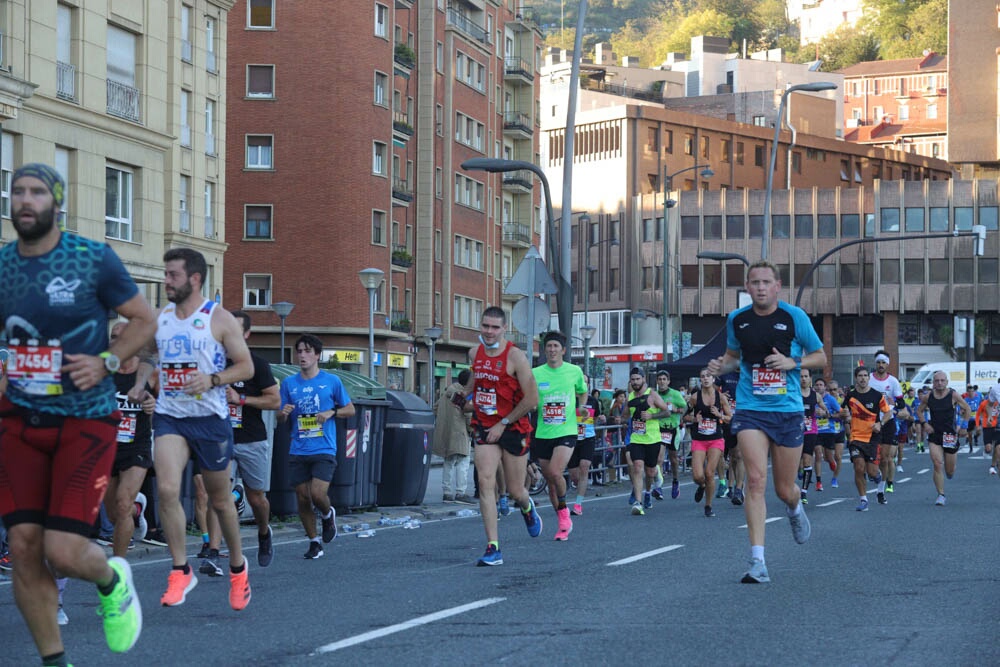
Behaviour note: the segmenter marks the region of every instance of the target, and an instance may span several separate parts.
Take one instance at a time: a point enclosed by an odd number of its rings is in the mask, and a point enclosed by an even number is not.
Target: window
[[[436,262],[442,262],[442,235],[441,230],[435,230],[434,235],[434,257]]]
[[[179,199],[178,203],[179,217],[179,228],[181,233],[190,233],[191,229],[190,220],[190,176],[181,175],[179,179]]]
[[[935,102],[927,105],[926,110],[926,115],[927,119],[937,119],[938,115],[938,106]]]
[[[483,309],[483,301],[457,295],[454,298],[454,322],[455,326],[466,328],[478,328],[480,315]]]
[[[644,291],[655,289],[655,284],[658,280],[658,271],[652,267],[643,267],[641,273],[641,289]]]
[[[216,153],[214,130],[215,106],[215,101],[210,99],[206,99],[205,108],[205,153],[208,155],[215,155]]]
[[[924,208],[908,207],[905,210],[905,232],[924,232]]]
[[[744,165],[744,142],[736,142],[736,147],[735,160],[737,165]]]
[[[616,219],[610,221],[609,232],[609,241],[620,241],[620,229],[621,221]]]
[[[860,235],[860,216],[857,214],[841,214],[841,236],[844,238],[858,238]]]
[[[380,4],[375,4],[374,31],[375,36],[383,38],[387,38],[388,34],[388,29],[387,25],[388,19],[388,7]]]
[[[898,208],[881,208],[881,219],[880,230],[883,232],[900,232],[900,212]]]
[[[690,134],[686,134],[684,141],[684,153],[687,155],[694,155],[694,137]]]
[[[764,165],[764,145],[755,145],[754,150],[754,166],[761,167]]]
[[[898,259],[882,259],[880,262],[880,282],[884,284],[899,284],[900,280],[900,265]]]
[[[210,16],[206,16],[206,70],[210,73],[217,73],[216,52],[216,19]]]
[[[438,73],[443,73],[444,69],[444,46],[442,42],[438,41],[436,44],[435,57],[435,63],[436,69]]]
[[[946,207],[931,207],[929,211],[930,215],[930,232],[944,232],[949,231],[949,209]]]
[[[817,217],[817,236],[820,238],[836,238],[837,234],[837,216],[834,214],[819,214]]]
[[[973,207],[956,207],[952,210],[954,210],[955,231],[971,231],[973,226]]]
[[[434,182],[435,186],[435,195],[438,199],[443,197],[443,172],[442,168],[438,167],[435,170],[435,178]]]
[[[928,259],[929,278],[929,282],[933,284],[944,284],[949,282],[949,268],[947,259]]]
[[[754,115],[752,118],[752,123],[754,126],[765,127],[767,126],[766,119],[765,115]]]
[[[815,272],[817,283],[817,287],[822,288],[833,288],[837,287],[837,268],[835,264],[822,264],[817,267]]]
[[[246,169],[273,169],[273,137],[269,135],[247,135],[246,140]]]
[[[75,82],[76,76],[76,68],[73,63],[72,50],[72,39],[73,9],[63,4],[57,4],[56,42],[56,54],[57,96],[61,99],[76,102]]]
[[[256,98],[274,98],[274,65],[247,65],[247,97]]]
[[[273,238],[272,222],[273,208],[269,205],[245,205],[245,225],[244,236],[247,239],[264,240],[269,240]]]
[[[762,238],[763,234],[764,215],[750,215],[748,219],[748,230],[749,238],[754,239]]]
[[[840,272],[840,287],[857,287],[859,284],[860,276],[859,267],[854,264],[842,264]]]
[[[898,106],[898,120],[904,121],[909,119],[909,106],[904,104]]]
[[[372,216],[372,226],[371,243],[377,245],[386,245],[386,212],[373,209]]]
[[[248,5],[248,10],[247,27],[253,29],[270,29],[274,28],[274,20],[275,0],[249,0]]]
[[[981,284],[998,284],[998,260],[995,258],[984,258],[979,258],[979,278],[978,282]]]
[[[111,25],[107,29],[106,77],[107,81],[107,113],[128,120],[136,122],[140,120],[140,108],[139,92],[136,87],[136,35]]]
[[[802,174],[802,153],[798,151],[794,151],[792,154],[792,171],[797,174]]]
[[[955,258],[953,265],[954,276],[953,277],[954,283],[974,283],[974,260],[970,258]]]
[[[484,263],[483,256],[484,244],[476,240],[456,235],[454,241],[454,249],[453,264],[480,271],[484,271]]]
[[[481,211],[484,210],[484,185],[481,183],[461,174],[455,174],[455,202]]]
[[[206,180],[204,194],[205,233],[205,238],[214,238],[217,236],[214,223],[214,183]]]
[[[180,145],[184,147],[191,147],[190,108],[191,92],[186,90],[182,90],[179,98],[180,112]]]
[[[722,265],[718,263],[702,264],[703,280],[704,287],[721,287],[722,283]]]
[[[485,125],[473,118],[469,117],[457,111],[456,116],[455,127],[456,141],[480,151],[484,151],[484,145]]]
[[[654,221],[652,218],[644,218],[642,228],[642,242],[648,242],[653,241],[655,236]]]
[[[133,241],[132,196],[132,185],[133,175],[132,171],[125,167],[106,165],[106,207],[105,220],[106,226],[105,233],[106,237],[126,241]]]
[[[742,239],[744,236],[745,221],[743,215],[726,215],[726,239]]]
[[[720,148],[721,154],[720,158],[723,163],[730,163],[730,155],[732,144],[731,140],[723,139],[721,142],[721,146]]]
[[[244,308],[270,308],[271,304],[271,275],[266,275],[244,274],[243,278],[244,286]]]
[[[386,163],[387,148],[386,144],[381,142],[373,142],[373,153],[372,172],[377,175],[386,176],[387,174],[387,161]]]
[[[53,165],[62,176],[67,184],[75,182],[74,175],[71,171],[71,149],[56,145]],[[69,230],[76,231],[76,226],[70,224],[68,217],[69,204],[71,195],[68,184],[63,192],[63,203],[60,208],[62,221]],[[13,138],[8,139],[5,135],[2,149],[6,155],[8,150],[13,157]],[[1,173],[6,177],[10,164],[5,159]],[[9,193],[9,179],[6,186]]]
[[[811,239],[813,235],[813,216],[810,214],[795,214],[795,234],[796,238],[800,238]]]
[[[14,144],[12,135],[3,132],[2,137],[2,148],[0,148],[0,160],[2,160],[2,165],[0,165],[0,214],[4,218],[11,218],[11,189],[14,158],[13,154]],[[66,179],[67,177],[66,172],[61,172]]]
[[[979,210],[979,223],[988,229],[994,231],[998,229],[998,207],[994,206],[989,207],[981,207]]]
[[[923,284],[925,276],[924,263],[924,259],[904,259],[903,263],[904,279],[907,284]]]
[[[609,268],[608,271],[608,288],[609,292],[617,292],[619,289],[619,269],[615,268]]]
[[[192,7],[182,4],[181,9],[180,18],[181,26],[180,30],[181,42],[181,60],[187,63],[192,63],[192,54],[191,25]]]
[[[789,215],[772,215],[772,221],[771,238],[789,239],[791,220]]]
[[[724,264],[725,270],[725,276],[726,282],[729,287],[740,286],[744,285],[745,281],[745,268],[742,263],[734,262],[728,262]]]
[[[710,156],[710,138],[706,136],[702,136],[699,140],[699,150],[701,158],[708,159]]]
[[[666,153],[673,153],[673,130],[664,130],[664,149]]]
[[[696,240],[700,238],[700,221],[698,216],[681,216],[681,238],[685,240]]]
[[[849,170],[849,160],[841,160],[840,165],[840,179],[843,181],[850,181]]]
[[[704,239],[713,239],[713,240],[722,238],[722,215],[704,215],[703,219]]]
[[[655,127],[647,127],[647,139],[645,147],[646,151],[655,153],[659,151],[659,147],[658,143],[659,139],[659,133],[658,128],[654,126]]]

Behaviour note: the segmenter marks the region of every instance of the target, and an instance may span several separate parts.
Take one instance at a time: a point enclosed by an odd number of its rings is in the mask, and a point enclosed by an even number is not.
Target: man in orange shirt
[[[998,476],[998,461],[1000,452],[996,446],[997,438],[996,432],[998,417],[1000,413],[1000,403],[986,399],[980,402],[976,412],[975,421],[976,428],[982,431],[984,452],[992,451],[992,457],[989,475]]]
[[[860,512],[867,511],[868,507],[865,473],[878,484],[882,482],[879,467],[880,433],[883,424],[892,418],[892,411],[883,393],[871,388],[869,384],[870,375],[867,367],[859,366],[854,371],[855,387],[847,394],[844,406],[844,418],[850,426],[851,438],[848,446],[851,460],[854,466],[855,480],[860,499],[856,510]],[[880,494],[880,503],[885,495]]]

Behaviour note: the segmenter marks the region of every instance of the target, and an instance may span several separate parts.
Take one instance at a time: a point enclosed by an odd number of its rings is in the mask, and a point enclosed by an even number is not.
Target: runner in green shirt
[[[630,500],[632,515],[644,515],[644,509],[649,509],[652,505],[651,490],[655,482],[658,460],[662,460],[659,427],[655,414],[667,411],[667,406],[657,393],[647,386],[644,371],[637,367],[631,370],[629,384],[631,391],[628,396],[628,403],[630,419],[628,454],[630,458],[630,474],[633,490]]]
[[[558,525],[555,540],[566,541],[573,526],[566,500],[566,481],[563,474],[577,441],[577,416],[586,416],[586,406],[587,385],[582,371],[578,366],[564,363],[566,339],[559,331],[549,331],[543,339],[546,364],[533,369],[539,395],[537,426],[531,447],[533,456],[538,459],[547,482],[550,499],[557,515]]]
[[[652,495],[658,500],[662,500],[662,467],[665,451],[669,452],[670,469],[672,476],[671,498],[676,499],[679,495],[679,487],[678,472],[679,468],[678,449],[678,430],[681,418],[687,410],[687,403],[683,394],[677,390],[670,387],[670,373],[665,370],[659,370],[657,374],[657,392],[667,406],[667,410],[657,414],[662,446],[659,453],[657,469],[658,484],[654,489]]]

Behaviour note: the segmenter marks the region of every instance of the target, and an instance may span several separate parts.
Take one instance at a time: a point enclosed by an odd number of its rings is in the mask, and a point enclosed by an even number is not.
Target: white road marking
[[[919,470],[917,474],[920,475],[927,473],[931,469],[924,468],[926,469]]]
[[[845,501],[847,499],[839,498],[817,505],[817,507],[826,507],[840,503]]]
[[[507,600],[503,597],[485,599],[418,617],[407,621],[383,628],[367,632],[319,647],[311,655],[333,652],[345,648],[393,634],[480,608],[492,605]]]
[[[609,566],[618,566],[634,562],[663,553],[679,549],[685,546],[678,544],[646,552],[606,564]]]
[[[897,479],[895,483],[904,483],[909,481],[913,478],[907,477],[905,478],[903,478],[898,480]]]
[[[770,523],[782,520],[782,518],[788,518],[786,517],[772,517],[766,519],[765,523]],[[738,527],[744,529],[748,528],[748,524],[744,524],[740,526]]]

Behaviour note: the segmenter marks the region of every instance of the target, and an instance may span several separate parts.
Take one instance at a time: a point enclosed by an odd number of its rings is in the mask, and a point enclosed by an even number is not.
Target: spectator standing
[[[442,470],[442,486],[443,502],[473,503],[467,496],[468,476],[471,448],[470,425],[470,414],[464,412],[461,406],[465,400],[465,387],[469,381],[472,371],[465,369],[459,373],[457,380],[447,387],[438,400],[435,409],[436,417],[433,438],[432,453],[444,459]]]

